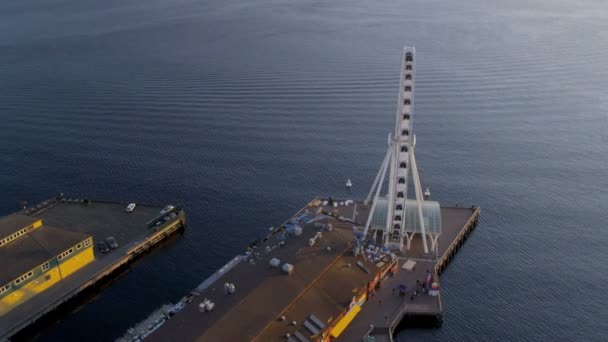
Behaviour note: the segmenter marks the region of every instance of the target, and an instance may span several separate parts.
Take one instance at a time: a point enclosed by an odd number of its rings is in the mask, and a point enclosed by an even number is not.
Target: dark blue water
[[[387,133],[393,126],[402,44],[417,46],[416,126],[419,166],[436,199],[446,203],[478,204],[483,208],[481,225],[444,274],[446,319],[441,330],[402,332],[398,340],[606,340],[608,309],[606,247],[608,240],[608,62],[608,5],[603,1],[501,1],[221,0],[79,0],[0,1],[0,214],[13,212],[19,200],[38,201],[62,191],[73,196],[182,204],[188,212],[189,228],[183,237],[152,254],[93,301],[43,333],[41,341],[112,340],[163,303],[177,300],[271,225],[281,222],[316,195],[343,196],[346,177],[353,178],[355,196],[364,196],[383,157]]]

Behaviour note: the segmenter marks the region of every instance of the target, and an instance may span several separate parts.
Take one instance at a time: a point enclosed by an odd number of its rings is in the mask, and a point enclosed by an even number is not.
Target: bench
[[[320,331],[312,324],[307,320],[302,324],[314,335],[316,335],[320,333]]]
[[[320,319],[313,314],[311,314],[308,318],[309,320],[322,330],[324,330],[326,326]]]
[[[308,338],[298,331],[295,331],[293,335],[301,342],[310,342],[310,340]]]

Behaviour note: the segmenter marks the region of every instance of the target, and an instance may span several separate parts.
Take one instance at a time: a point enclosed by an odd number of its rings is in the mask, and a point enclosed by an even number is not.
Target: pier
[[[94,260],[64,279],[11,310],[0,318],[0,341],[7,339],[54,311],[87,289],[92,287],[103,279],[107,279],[124,268],[160,242],[184,227],[186,223],[185,213],[180,207],[173,210],[174,215],[159,215],[162,206],[139,204],[132,213],[125,212],[126,203],[72,199],[59,197],[50,199],[34,206],[24,209],[17,214],[28,216],[42,220],[44,224],[62,228],[67,231],[82,233],[92,236],[94,244],[111,236],[117,241],[118,247],[104,254],[95,245]]]
[[[355,341],[371,335],[378,341],[390,341],[394,332],[401,322],[411,317],[426,317],[440,325],[443,315],[441,296],[421,294],[411,300],[411,290],[404,297],[395,293],[394,288],[402,283],[412,290],[417,280],[422,279],[427,269],[432,272],[435,281],[439,282],[439,270],[446,266],[475,226],[480,213],[480,208],[441,207],[444,230],[439,244],[441,253],[439,257],[420,255],[420,241],[413,240],[412,254],[391,257],[389,253],[381,257],[382,261],[376,262],[353,253],[353,231],[361,229],[369,214],[370,206],[360,202],[335,201],[341,205],[323,205],[327,199],[315,199],[274,231],[261,239],[254,247],[238,255],[185,296],[177,304],[166,306],[132,329],[121,341],[144,339],[151,341],[179,340],[266,341]],[[287,274],[269,264],[273,258],[293,265],[293,274]],[[294,224],[302,227],[302,234],[298,236],[287,232]],[[402,266],[409,260],[416,261],[415,270],[407,271]],[[201,308],[201,304],[209,300],[214,306],[211,312]],[[234,284],[236,289],[234,293],[225,292],[225,283]],[[308,242],[321,232],[321,236],[316,239],[313,246]]]

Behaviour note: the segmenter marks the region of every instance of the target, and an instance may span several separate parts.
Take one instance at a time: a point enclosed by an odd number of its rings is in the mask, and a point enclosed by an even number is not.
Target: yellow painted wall
[[[15,307],[25,302],[34,296],[46,290],[50,287],[89,263],[94,260],[94,255],[93,246],[84,249],[79,253],[70,257],[62,263],[58,267],[54,267],[42,275],[27,282],[22,287],[15,290],[0,299],[0,316],[4,315]]]
[[[337,339],[340,335],[346,328],[360,311],[361,311],[361,307],[359,305],[355,304],[331,329],[331,336]]]
[[[62,279],[67,277],[76,271],[94,260],[94,256],[93,247],[89,246],[83,250],[79,253],[70,257],[66,260],[60,263],[59,268],[60,268]]]
[[[32,225],[32,229],[35,229],[40,227],[41,225],[42,227],[42,220],[39,220],[35,222]]]
[[[28,282],[20,288],[11,292],[0,300],[0,316],[2,316],[15,307],[28,300],[32,297],[44,291],[61,280],[58,267],[53,267],[53,268],[36,278]]]

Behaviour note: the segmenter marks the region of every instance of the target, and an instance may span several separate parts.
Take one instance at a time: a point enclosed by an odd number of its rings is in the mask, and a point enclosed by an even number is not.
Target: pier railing
[[[437,275],[441,274],[442,270],[444,269],[448,262],[454,254],[456,250],[460,247],[465,238],[476,225],[477,224],[481,209],[480,207],[476,207],[473,213],[463,228],[458,235],[452,242],[435,265],[435,269],[434,270]]]

